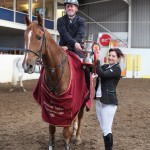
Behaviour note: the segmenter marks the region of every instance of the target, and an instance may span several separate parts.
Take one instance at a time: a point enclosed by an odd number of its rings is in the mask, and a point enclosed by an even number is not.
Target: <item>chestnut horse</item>
[[[25,31],[25,37],[26,47],[28,51],[24,59],[23,66],[25,72],[29,73],[33,73],[37,61],[42,60],[43,65],[45,68],[45,82],[46,86],[50,89],[57,86],[53,92],[56,96],[66,91],[68,87],[70,82],[71,74],[67,53],[65,53],[59,45],[55,42],[50,34],[43,26],[43,21],[40,15],[38,15],[36,21],[31,22],[28,17],[29,16],[26,16],[25,20],[27,27]],[[83,115],[85,103],[84,105],[83,103],[77,114],[73,122],[73,138],[75,138],[77,144],[81,144],[81,122]],[[54,137],[56,129],[56,126],[49,124],[50,140],[49,145],[49,149],[50,149],[54,150],[55,146],[55,137]],[[65,150],[69,150],[69,144],[71,136],[69,128],[71,128],[69,126],[65,126],[63,129],[63,134],[65,142]],[[51,80],[50,76],[53,76],[53,80]]]

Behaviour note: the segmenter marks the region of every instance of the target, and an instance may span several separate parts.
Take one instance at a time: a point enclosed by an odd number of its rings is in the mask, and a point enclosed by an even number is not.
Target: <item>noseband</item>
[[[44,33],[43,35],[41,48],[40,48],[39,52],[34,52],[33,50],[27,49],[26,48],[26,53],[30,52],[37,56],[38,56],[37,62],[44,66],[44,68],[50,71],[51,72],[50,79],[50,83],[52,83],[55,71],[59,68],[62,67],[61,75],[60,76],[54,85],[49,88],[52,93],[53,91],[53,93],[57,91],[57,87],[61,79],[64,72],[64,64],[68,58],[68,54],[65,58],[63,58],[63,54],[62,52],[62,57],[61,62],[58,66],[54,67],[47,66],[43,64],[42,57],[42,52],[44,48],[46,45],[46,39],[45,32],[43,28],[39,27]]]

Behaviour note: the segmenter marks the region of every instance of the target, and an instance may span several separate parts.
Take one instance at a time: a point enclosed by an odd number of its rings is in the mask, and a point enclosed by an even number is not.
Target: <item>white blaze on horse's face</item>
[[[32,35],[32,31],[31,30],[28,34],[28,50],[30,46],[31,37]]]
[[[26,45],[26,49],[30,49],[30,45],[32,33],[32,31],[30,31],[27,36],[27,40],[26,43],[27,41]],[[26,55],[26,59],[28,59],[28,52]]]
[[[33,61],[33,60],[29,58],[29,53],[26,53],[26,55],[24,59],[23,67],[26,73],[33,73],[35,69],[35,64],[36,66],[35,61]],[[26,49],[29,49],[30,50],[31,39],[32,35],[32,31],[29,31],[27,35],[26,36]]]

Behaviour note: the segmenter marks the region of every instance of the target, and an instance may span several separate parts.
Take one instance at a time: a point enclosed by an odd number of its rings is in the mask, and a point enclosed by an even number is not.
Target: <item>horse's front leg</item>
[[[69,141],[70,143],[70,131],[69,127],[64,127],[63,132],[63,134],[65,142],[65,150],[70,150]]]
[[[81,107],[81,108],[78,115],[78,127],[76,137],[76,143],[77,145],[81,144],[81,125],[84,112],[84,107]]]
[[[49,142],[49,150],[55,150],[55,135],[56,127],[51,125],[49,125],[50,141]]]
[[[74,120],[73,123],[73,130],[72,137],[71,137],[73,141],[76,140],[76,136],[78,128],[78,115],[77,115]]]

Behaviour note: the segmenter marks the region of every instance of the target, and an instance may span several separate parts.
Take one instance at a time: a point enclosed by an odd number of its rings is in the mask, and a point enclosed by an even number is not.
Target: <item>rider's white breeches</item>
[[[109,133],[112,133],[112,125],[115,113],[117,109],[117,106],[116,105],[104,104],[102,103],[98,100],[96,100],[96,111],[98,119],[103,135],[105,136]]]

